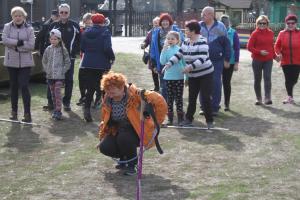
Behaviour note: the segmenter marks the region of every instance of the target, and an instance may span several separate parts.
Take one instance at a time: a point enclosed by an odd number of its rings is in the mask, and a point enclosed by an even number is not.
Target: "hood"
[[[94,40],[102,36],[103,35],[105,35],[108,31],[107,27],[101,27],[97,25],[93,25],[95,26],[86,29],[84,35],[85,33],[86,38],[90,40]]]

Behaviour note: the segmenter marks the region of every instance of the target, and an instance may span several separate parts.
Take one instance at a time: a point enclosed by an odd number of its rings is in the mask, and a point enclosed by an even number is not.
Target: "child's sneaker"
[[[293,97],[289,96],[283,101],[283,104],[294,104],[294,102]]]
[[[54,119],[57,120],[62,120],[62,112],[58,111],[57,111],[55,116]]]

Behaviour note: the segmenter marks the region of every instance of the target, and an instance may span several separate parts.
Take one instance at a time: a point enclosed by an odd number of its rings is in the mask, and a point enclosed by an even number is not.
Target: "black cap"
[[[58,16],[58,11],[56,10],[52,10],[51,12],[51,16],[52,15]]]

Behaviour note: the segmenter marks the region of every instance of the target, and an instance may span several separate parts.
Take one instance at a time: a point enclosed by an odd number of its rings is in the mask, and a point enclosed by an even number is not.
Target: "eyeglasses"
[[[58,13],[63,14],[68,14],[68,12],[66,11],[61,11]]]
[[[260,22],[257,24],[262,25],[267,25],[267,23],[265,22]]]
[[[295,25],[295,22],[288,22],[285,24],[290,25]]]

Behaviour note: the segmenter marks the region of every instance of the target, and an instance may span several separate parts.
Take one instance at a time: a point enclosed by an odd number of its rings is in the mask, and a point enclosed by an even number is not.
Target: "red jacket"
[[[258,28],[254,31],[253,31],[250,37],[248,42],[247,49],[252,53],[252,57],[254,60],[263,61],[268,61],[273,59],[274,57],[275,59],[274,45],[273,47],[274,41],[274,35],[273,31],[267,28],[268,29],[258,29]],[[269,54],[265,56],[262,56],[260,53],[261,50],[265,50],[269,52]]]
[[[300,65],[300,32],[299,30],[287,31],[289,30],[284,30],[279,33],[277,40],[275,44],[275,50],[276,54],[280,54],[281,52],[282,56],[281,65],[292,65],[290,64],[296,65]]]

